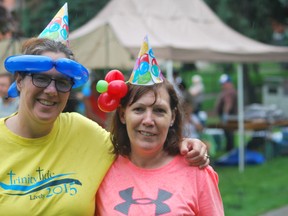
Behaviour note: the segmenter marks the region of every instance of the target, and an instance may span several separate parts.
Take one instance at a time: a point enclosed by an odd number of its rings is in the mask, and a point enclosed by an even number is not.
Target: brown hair
[[[63,43],[46,38],[31,38],[29,39],[23,43],[22,48],[22,52],[23,54],[36,55],[40,55],[44,52],[47,51],[56,52],[61,52],[65,54],[67,58],[74,60],[74,55],[72,51],[65,45]]]
[[[176,92],[172,84],[165,80],[163,81],[165,82],[149,86],[145,86],[135,85],[128,84],[128,92],[125,97],[121,99],[120,105],[123,109],[133,104],[144,95],[151,91],[155,94],[155,103],[159,93],[158,88],[164,87],[167,91],[170,98],[170,107],[172,111],[175,111],[175,120],[173,126],[169,128],[168,134],[164,144],[164,150],[168,152],[171,155],[175,155],[179,153],[179,144],[182,139],[182,119],[180,102]],[[131,151],[131,147],[130,142],[127,131],[126,125],[121,122],[119,113],[120,111],[120,106],[113,115],[110,127],[111,136],[111,140],[114,146],[114,153],[119,154],[124,156],[128,156]]]

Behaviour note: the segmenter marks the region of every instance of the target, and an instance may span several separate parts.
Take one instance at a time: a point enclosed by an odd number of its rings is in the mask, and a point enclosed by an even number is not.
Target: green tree
[[[26,0],[24,4],[20,7],[21,12],[21,29],[25,37],[29,37],[36,36],[45,28],[54,16],[58,11],[64,4],[66,2],[68,3],[69,19],[69,24],[70,32],[81,26],[95,16],[108,2],[108,0],[58,0],[60,1],[52,0],[48,1],[42,0]]]
[[[249,37],[264,43],[271,43],[272,35],[272,21],[276,20],[276,21],[284,24],[288,22],[287,18],[288,16],[288,0],[252,0],[254,1],[248,0],[235,1],[229,0],[204,0],[216,14],[229,26],[235,30]]]

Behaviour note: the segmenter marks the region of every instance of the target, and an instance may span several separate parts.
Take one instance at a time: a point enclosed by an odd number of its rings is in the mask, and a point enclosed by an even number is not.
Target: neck
[[[8,129],[19,136],[21,136],[27,138],[39,138],[48,135],[51,131],[53,127],[54,124],[49,124],[45,125],[41,124],[35,124],[35,122],[30,121],[26,121],[19,116],[18,112],[17,114],[7,119],[5,123]]]
[[[142,168],[151,169],[159,168],[166,165],[167,164],[175,157],[168,154],[168,153],[162,150],[161,152],[155,154],[151,154],[143,155],[137,154],[132,152],[129,157],[130,161],[135,165]]]

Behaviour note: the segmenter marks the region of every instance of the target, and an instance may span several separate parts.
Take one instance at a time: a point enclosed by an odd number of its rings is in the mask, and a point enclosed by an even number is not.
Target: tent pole
[[[105,61],[106,67],[107,68],[111,67],[110,66],[110,60],[109,45],[110,40],[109,36],[108,25],[107,23],[105,26],[105,32],[106,38],[105,36],[105,41],[106,53],[105,51],[106,55]]]
[[[239,162],[238,160],[239,166],[239,172],[244,172],[245,160],[245,154],[244,135],[244,105],[243,86],[243,64],[239,63],[237,66],[237,77],[238,77],[237,81],[238,101],[238,134],[239,154]]]
[[[171,60],[167,60],[166,63],[167,80],[171,83],[173,84],[174,83],[173,76],[173,61]]]

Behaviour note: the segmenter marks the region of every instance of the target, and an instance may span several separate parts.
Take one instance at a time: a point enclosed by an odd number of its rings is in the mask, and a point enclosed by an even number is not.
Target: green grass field
[[[288,156],[282,156],[270,160],[261,165],[246,165],[244,172],[239,172],[238,167],[226,167],[214,166],[214,168],[218,173],[220,182],[219,185],[224,205],[226,216],[257,216],[275,208],[277,208],[288,204],[288,171],[287,173]]]

